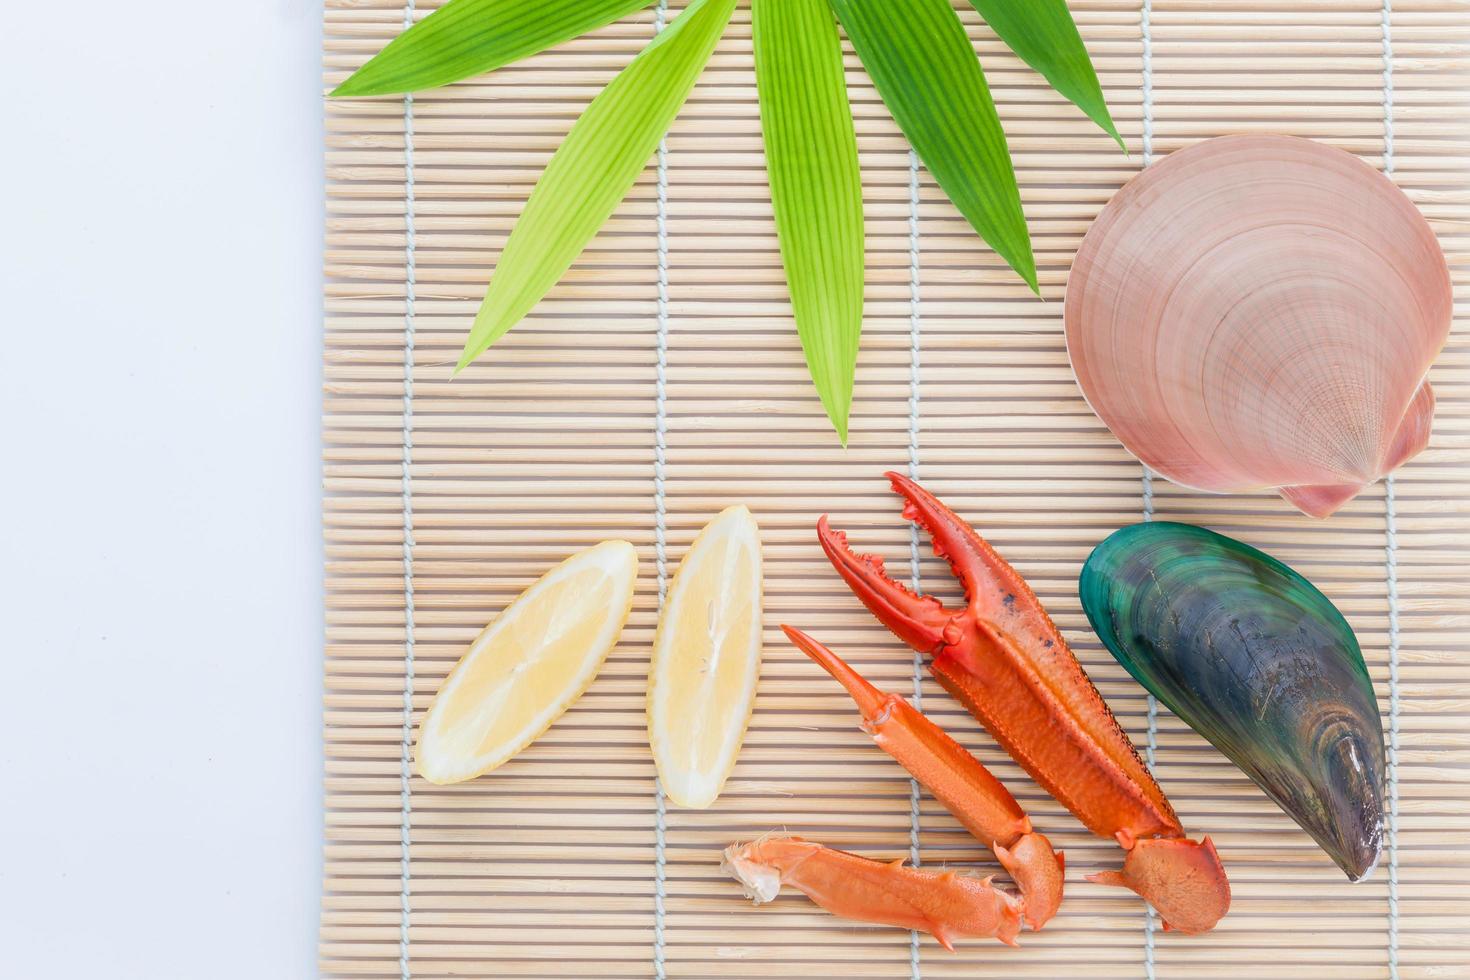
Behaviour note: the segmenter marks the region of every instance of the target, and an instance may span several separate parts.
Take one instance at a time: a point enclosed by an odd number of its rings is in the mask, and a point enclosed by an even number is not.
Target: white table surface
[[[20,978],[288,978],[314,975],[320,863],[321,546],[319,457],[321,181],[320,0],[76,0],[6,5],[0,75],[7,98],[0,138],[0,294],[3,298],[0,584],[0,976]]]

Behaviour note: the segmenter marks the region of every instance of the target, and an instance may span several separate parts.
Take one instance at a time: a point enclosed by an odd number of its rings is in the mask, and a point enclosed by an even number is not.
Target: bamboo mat
[[[1071,0],[1130,152],[1128,157],[1005,50],[960,0],[1009,133],[1041,269],[1042,303],[1001,266],[920,170],[852,55],[848,66],[867,200],[869,292],[850,448],[840,450],[808,382],[786,305],[761,156],[746,4],[668,138],[666,151],[579,263],[534,314],[452,384],[448,376],[497,254],[539,171],[582,107],[653,34],[653,8],[501,72],[413,98],[328,103],[324,440],[326,568],[326,857],[320,959],[324,974],[348,977],[1385,977],[1470,977],[1470,170],[1470,3],[1460,0],[1216,0]],[[1318,138],[1388,170],[1432,222],[1448,255],[1459,299],[1455,334],[1431,375],[1440,399],[1431,448],[1399,473],[1390,501],[1380,485],[1322,524],[1297,515],[1272,495],[1212,497],[1153,482],[1152,514],[1222,529],[1295,564],[1337,602],[1358,632],[1396,745],[1397,834],[1372,880],[1355,886],[1232,765],[1162,709],[1151,727],[1147,697],[1095,642],[1077,603],[1075,578],[1092,545],[1146,509],[1142,471],[1087,409],[1069,372],[1059,314],[1069,260],[1094,214],[1143,162],[1215,134],[1271,131]],[[754,910],[717,868],[720,847],[780,827],[879,858],[907,856],[914,833],[922,863],[995,870],[986,854],[926,795],[912,812],[908,777],[858,731],[850,699],[779,636],[781,621],[811,629],[888,689],[912,690],[915,661],[851,596],[816,548],[812,524],[824,510],[903,576],[915,543],[880,472],[913,464],[920,478],[975,524],[1034,584],[1192,831],[1213,835],[1232,879],[1234,910],[1209,936],[1164,935],[1134,897],[1081,880],[1121,858],[1036,787],[924,673],[923,706],[991,766],[1068,858],[1068,897],[1057,919],[1017,950],[973,941],[951,956],[926,937],[839,922],[795,895]],[[621,643],[586,696],[532,747],[494,775],[445,789],[403,779],[406,689],[417,717],[470,639],[506,602],[562,556],[609,536],[633,540],[643,557],[638,601]],[[761,520],[767,559],[766,664],[741,763],[715,809],[660,812],[644,729],[643,692],[664,551],[670,570],[708,517],[740,500]],[[326,0],[325,85],[332,86],[403,27],[399,0]],[[923,543],[919,579],[949,597],[954,582]]]

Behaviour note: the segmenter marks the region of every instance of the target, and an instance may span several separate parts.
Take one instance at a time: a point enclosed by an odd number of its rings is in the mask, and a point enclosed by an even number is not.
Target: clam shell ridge
[[[1289,815],[1307,831],[1353,881],[1368,875],[1378,860],[1383,830],[1384,735],[1372,684],[1354,634],[1336,607],[1303,577],[1274,558],[1233,539],[1190,525],[1154,521],[1118,530],[1095,549],[1081,572],[1080,593],[1086,616],[1105,645],[1135,679],[1252,778]]]
[[[1086,400],[1128,450],[1156,472],[1181,485],[1215,493],[1274,488],[1303,513],[1322,518],[1420,451],[1428,440],[1435,403],[1425,374],[1448,337],[1452,308],[1451,283],[1442,250],[1424,217],[1390,180],[1350,154],[1303,138],[1252,135],[1214,138],[1176,152],[1132,179],[1106,206],[1086,235],[1069,274],[1064,311],[1069,357]]]

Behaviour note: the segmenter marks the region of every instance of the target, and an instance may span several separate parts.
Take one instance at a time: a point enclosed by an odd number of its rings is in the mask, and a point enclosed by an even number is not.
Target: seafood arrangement
[[[1303,577],[1274,558],[1231,538],[1191,525],[1157,521],[1123,528],[1101,543],[1085,563],[1079,583],[1083,607],[1097,635],[1132,676],[1252,778],[1288,814],[1306,830],[1352,881],[1367,876],[1378,860],[1383,831],[1384,735],[1372,684],[1354,634],[1336,607]]]
[[[1183,485],[1220,493],[1271,488],[1306,515],[1323,518],[1426,446],[1435,403],[1425,373],[1447,337],[1451,296],[1444,260],[1428,224],[1392,184],[1349,155],[1302,139],[1253,136],[1207,140],[1144,172],[1114,198],[1089,232],[1068,281],[1065,319],[1069,356],[1088,402],[1123,444],[1150,468]],[[1121,528],[1096,547],[1082,569],[1078,589],[1091,628],[1130,675],[1249,776],[1354,882],[1372,873],[1384,838],[1385,741],[1375,694],[1357,639],[1339,610],[1304,577],[1271,556],[1204,527],[1160,521]],[[963,588],[963,605],[947,606],[888,577],[881,557],[855,552],[824,515],[816,521],[817,542],[837,573],[878,620],[927,661],[931,674],[1029,775],[1089,830],[1123,849],[1122,866],[1088,878],[1137,893],[1178,933],[1206,934],[1229,912],[1232,886],[1210,836],[1192,837],[1029,584],[969,523],[912,479],[888,472],[906,518],[927,532]],[[786,637],[851,695],[863,731],[939,801],[1010,876],[1015,892],[987,877],[872,860],[795,835],[771,834],[724,849],[722,865],[757,905],[772,901],[785,884],[837,916],[931,933],[947,950],[960,938],[991,938],[1016,946],[1023,926],[1039,931],[1055,916],[1065,896],[1065,859],[984,763],[904,697],[881,690],[815,637],[783,624]],[[556,566],[491,623],[443,684],[419,730],[418,771],[433,782],[454,782],[488,772],[522,750],[582,694],[615,644],[632,606],[638,558],[628,542],[605,542]],[[761,662],[762,598],[760,531],[748,508],[730,506],[694,539],[661,605],[648,676],[648,734],[661,792],[682,808],[714,805],[734,766],[756,698]]]
[[[1097,635],[1131,675],[1232,760],[1309,833],[1353,881],[1372,873],[1383,835],[1384,738],[1370,679],[1351,628],[1327,598],[1282,562],[1232,539],[1192,525],[1155,521],[1118,530],[1093,551],[1079,579],[1083,606]],[[1131,889],[1158,911],[1167,930],[1208,933],[1228,911],[1232,894],[1223,864],[1210,838],[1190,839],[1163,792],[1028,584],[973,527],[915,481],[887,473],[907,518],[925,530],[964,588],[964,605],[953,609],[888,577],[880,557],[855,553],[825,515],[817,521],[817,540],[836,571],[874,615],[907,645],[928,656],[931,673],[1027,772],[1094,834],[1115,840],[1125,852],[1122,867],[1088,876],[1094,882]],[[725,849],[723,865],[757,904],[771,901],[785,884],[843,917],[929,932],[949,950],[957,938],[990,937],[1015,946],[1022,925],[1038,931],[1056,914],[1065,893],[1065,861],[1002,784],[975,756],[902,696],[881,691],[825,645],[795,627],[782,626],[789,640],[847,690],[858,709],[861,727],[995,856],[1016,885],[1015,894],[986,878],[875,861],[796,836],[770,835]],[[631,607],[637,562],[632,546],[615,540],[581,552],[550,571],[491,623],[443,684],[419,730],[418,771],[433,782],[456,782],[496,768],[531,742],[586,689],[614,644]],[[759,530],[747,509],[735,506],[718,515],[690,546],[662,611],[649,682],[650,742],[671,801],[694,808],[712,804],[733,767],[753,703],[760,658]]]
[[[1064,311],[1067,348],[1078,383],[1091,406],[1122,444],[1152,470],[1183,486],[1215,493],[1273,488],[1305,514],[1323,518],[1424,449],[1429,436],[1435,399],[1425,375],[1449,335],[1452,298],[1448,269],[1432,228],[1392,181],[1347,152],[1287,135],[1217,137],[1178,151],[1133,178],[1108,204],[1088,231],[1069,273]]]
[[[1098,636],[1129,673],[1240,767],[1355,881],[1372,872],[1382,840],[1384,740],[1372,686],[1353,632],[1330,601],[1288,566],[1235,540],[1192,525],[1152,522],[1121,529],[1095,548],[1079,579],[1084,610]],[[1089,881],[1131,889],[1159,912],[1166,930],[1208,933],[1229,910],[1232,891],[1211,838],[1190,839],[1165,795],[1029,585],[973,527],[915,481],[890,471],[906,517],[925,530],[964,588],[964,605],[953,609],[888,577],[880,557],[855,553],[824,514],[817,522],[818,544],[860,601],[901,640],[927,657],[932,674],[1020,766],[1094,834],[1114,840],[1125,852],[1122,867],[1089,876]],[[770,835],[725,849],[723,865],[757,904],[772,901],[784,884],[846,918],[930,932],[949,950],[956,939],[986,937],[1016,946],[1021,927],[1039,930],[1057,913],[1065,893],[1065,860],[1003,785],[974,755],[902,696],[881,691],[828,647],[797,628],[782,625],[788,639],[843,687],[857,706],[861,728],[990,851],[1015,884],[1015,893],[986,878],[875,861],[793,835]],[[457,782],[493,769],[525,747],[582,693],[615,643],[632,603],[637,559],[627,542],[603,542],[552,569],[490,624],[442,686],[419,731],[418,770],[433,782]],[[754,699],[760,659],[761,589],[759,531],[746,507],[731,507],[701,531],[681,564],[661,613],[649,683],[649,737],[665,792],[678,806],[711,806],[735,763]]]

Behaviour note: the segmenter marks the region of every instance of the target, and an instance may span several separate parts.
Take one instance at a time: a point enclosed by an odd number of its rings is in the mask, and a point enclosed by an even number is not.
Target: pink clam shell
[[[1132,179],[1104,208],[1081,244],[1068,279],[1064,316],[1069,357],[1088,403],[1129,451],[1156,472],[1183,486],[1218,493],[1274,488],[1303,513],[1323,517],[1423,449],[1428,439],[1435,400],[1424,376],[1447,339],[1451,318],[1451,283],[1442,250],[1424,217],[1391,181],[1350,154],[1306,139],[1282,136],[1231,136],[1211,139],[1177,152]]]

